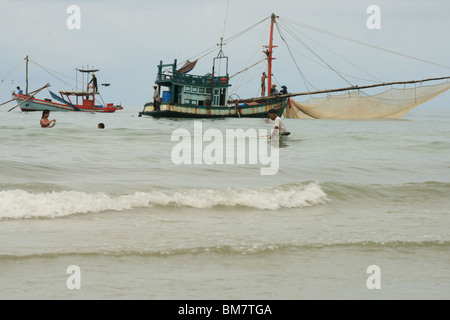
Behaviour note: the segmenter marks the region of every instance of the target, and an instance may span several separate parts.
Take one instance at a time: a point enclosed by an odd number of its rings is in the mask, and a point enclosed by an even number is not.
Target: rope
[[[330,52],[341,59],[348,63],[362,72],[368,75],[372,78],[376,80],[376,82],[383,82],[383,81],[361,68],[350,61],[324,45],[306,34],[295,28],[293,28],[305,37],[309,39]],[[351,77],[357,79],[369,81],[374,82],[371,80],[363,79],[340,72],[338,73],[340,73]],[[283,23],[283,26],[288,30],[287,23]],[[294,36],[294,38],[298,38],[297,37],[291,30],[290,34]]]
[[[313,50],[303,41],[297,37],[297,40],[306,48],[311,52],[319,59],[324,63],[333,71],[346,82],[350,85],[353,86],[353,84],[351,83],[345,78],[336,70],[324,60]],[[277,26],[278,28],[278,24],[277,22]],[[286,31],[290,32],[289,30]],[[287,43],[286,44],[287,46]]]
[[[99,92],[98,93],[98,94],[100,97],[102,101],[104,107],[106,107],[106,103],[104,102],[103,98]]]
[[[226,25],[228,14],[228,12],[230,0],[228,0],[227,4],[226,13],[225,17],[223,30],[222,35],[223,38],[225,34],[225,32]]]
[[[252,81],[260,75],[259,71],[257,74],[246,82],[237,87],[236,86],[232,92],[232,94],[233,94],[243,86],[248,83]],[[260,91],[260,88],[259,89]]]
[[[276,25],[279,32],[281,38],[285,43],[292,58],[297,69],[301,76],[307,90],[310,91],[310,90],[307,84],[308,82],[310,85],[310,86],[317,90],[317,88],[310,83],[303,74],[300,69],[295,59],[289,46],[287,42],[282,34],[281,30],[279,27],[278,22],[276,22]],[[270,90],[271,90],[271,88],[267,88]]]
[[[244,30],[224,40],[223,43],[225,45],[238,38],[258,25],[269,19],[271,17],[268,17],[264,19],[251,26]],[[208,55],[216,50],[217,45],[215,45],[190,58],[185,61],[184,61],[180,64],[184,64],[188,60],[192,61],[196,59],[197,60],[199,60],[207,55]]]
[[[5,79],[6,80],[14,74],[22,67],[25,62],[25,60],[22,60],[21,62],[8,72],[5,74],[0,82],[0,86],[1,86],[5,83]]]
[[[408,55],[401,53],[395,51],[370,44],[354,39],[334,33],[318,28],[310,26],[309,25],[294,21],[295,20],[286,19],[282,19],[290,22],[317,32],[323,33],[328,35],[346,40],[352,42],[370,47],[390,53],[405,57],[411,59],[438,66],[445,68],[450,69],[450,67],[430,61],[418,58]]]
[[[251,26],[235,35],[229,38],[224,41],[224,44],[226,44],[234,40],[252,29],[263,22],[271,18],[269,17],[266,18]]]
[[[30,59],[29,61],[33,62],[35,64],[41,68],[52,76],[54,77],[64,84],[68,87],[72,87],[72,85],[67,82],[56,76],[51,72],[53,72],[70,79],[73,80],[75,80],[74,79],[67,76],[61,74],[55,71],[48,68],[46,68],[34,61]]]
[[[294,51],[301,55],[305,58],[318,65],[328,70],[330,70],[331,69],[327,66],[311,58],[299,51],[294,48],[293,49]],[[339,73],[345,76],[359,80],[375,83],[384,82],[380,80],[376,81],[351,75],[350,75],[341,71],[337,70]]]
[[[266,24],[266,26],[259,39],[256,43],[254,50],[251,54],[250,57],[246,63],[245,66],[249,65],[255,61],[257,61],[258,55],[259,52],[259,56],[264,57],[264,60],[266,60],[266,55],[261,52],[261,48],[262,48],[265,41],[268,37],[270,24]],[[235,79],[235,82],[234,86],[236,87],[240,87],[243,82],[245,81],[247,73],[241,73],[237,79]],[[262,68],[258,68],[259,69],[262,73]],[[264,66],[264,70],[268,69]]]
[[[75,81],[77,80],[73,78],[66,75],[60,73],[56,71],[49,68],[43,66],[37,63],[36,61],[29,59],[29,61],[33,63],[46,70],[48,70],[59,75],[74,81]],[[79,80],[78,82],[80,82]]]
[[[252,65],[240,71],[229,77],[230,79],[239,74],[246,71],[251,68],[257,65],[262,62],[266,61],[267,59],[265,58]]]

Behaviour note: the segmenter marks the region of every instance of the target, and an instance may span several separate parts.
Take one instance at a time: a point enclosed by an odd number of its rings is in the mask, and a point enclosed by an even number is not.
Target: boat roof
[[[73,91],[59,91],[60,94],[66,95],[83,96],[90,95],[94,95],[94,93],[93,92],[89,92]]]
[[[85,73],[90,73],[97,72],[100,70],[98,69],[92,69],[88,70],[80,69],[76,69],[80,72]]]

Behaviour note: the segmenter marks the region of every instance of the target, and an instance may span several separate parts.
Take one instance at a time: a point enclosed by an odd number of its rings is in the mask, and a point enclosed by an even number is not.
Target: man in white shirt
[[[276,135],[278,137],[282,136],[286,132],[286,128],[282,120],[277,114],[276,110],[275,109],[271,109],[269,112],[269,116],[271,119],[271,120],[275,121],[274,125],[274,129],[271,136],[273,139]]]

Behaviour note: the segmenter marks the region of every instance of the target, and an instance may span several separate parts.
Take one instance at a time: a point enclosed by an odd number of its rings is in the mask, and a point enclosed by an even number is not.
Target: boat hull
[[[157,118],[167,117],[170,118],[225,118],[229,117],[238,118],[269,118],[268,112],[272,109],[276,110],[277,114],[280,116],[282,115],[289,102],[289,98],[274,98],[272,99],[267,99],[268,101],[261,103],[252,103],[226,107],[226,106],[209,107],[203,106],[182,105],[166,103],[161,104],[160,111],[155,111],[152,103],[145,105],[144,110],[138,114],[141,116],[151,116]]]
[[[80,111],[76,110],[68,105],[57,103],[52,101],[36,99],[37,98],[29,98],[25,96],[17,96],[15,101],[19,104],[22,111],[42,111],[46,110],[53,111],[63,111],[92,112],[109,113],[114,112],[119,109],[115,107],[102,107],[86,108],[77,104],[76,106]]]

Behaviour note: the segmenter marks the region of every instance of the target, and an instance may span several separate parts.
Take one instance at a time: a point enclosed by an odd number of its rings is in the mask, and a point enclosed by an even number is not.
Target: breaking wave
[[[76,191],[67,191],[40,193],[32,193],[22,190],[8,190],[0,192],[0,219],[54,218],[83,213],[96,213],[106,211],[121,211],[136,208],[169,207],[211,208],[216,207],[245,207],[266,210],[276,210],[282,208],[301,208],[326,203],[329,199],[318,183],[309,182],[298,184],[291,184],[271,188],[251,189],[228,188],[215,190],[209,189],[190,189],[182,191],[173,191],[165,190],[161,191],[139,192],[128,194],[117,195],[105,193],[88,193]]]

